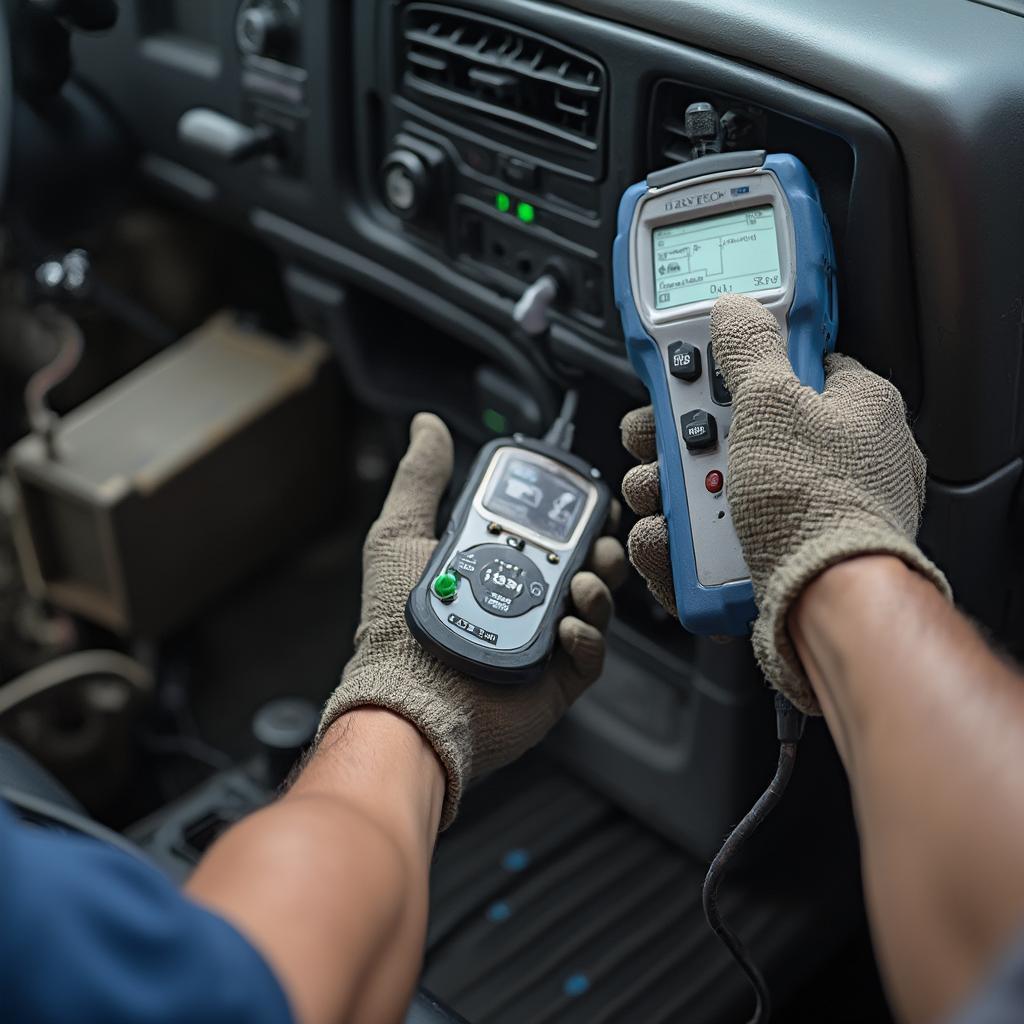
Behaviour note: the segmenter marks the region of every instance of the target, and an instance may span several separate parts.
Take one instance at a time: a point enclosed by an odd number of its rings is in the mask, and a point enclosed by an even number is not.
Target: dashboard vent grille
[[[424,96],[471,108],[489,117],[497,117],[529,131],[540,132],[589,149],[598,148],[604,116],[605,74],[602,66],[588,56],[546,38],[496,20],[440,5],[413,3],[403,9],[401,30],[403,86]]]

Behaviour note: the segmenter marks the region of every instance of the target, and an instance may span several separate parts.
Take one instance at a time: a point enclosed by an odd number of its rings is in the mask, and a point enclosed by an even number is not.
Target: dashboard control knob
[[[548,271],[527,287],[513,309],[513,318],[518,326],[528,335],[535,336],[543,334],[549,326],[550,310],[559,293],[560,288],[558,278]]]
[[[238,48],[245,55],[285,59],[293,55],[297,40],[299,17],[298,7],[294,0],[249,0],[240,7],[236,20],[235,31]]]
[[[437,201],[446,169],[446,154],[443,149],[416,135],[400,133],[393,138],[390,151],[381,165],[380,187],[383,199],[392,213],[406,220],[434,221],[436,226],[444,218],[446,205]]]
[[[405,219],[412,219],[419,213],[430,190],[430,172],[424,159],[414,151],[407,149],[399,149],[391,152],[385,160],[382,169],[383,179],[382,183],[385,201],[392,212]]]

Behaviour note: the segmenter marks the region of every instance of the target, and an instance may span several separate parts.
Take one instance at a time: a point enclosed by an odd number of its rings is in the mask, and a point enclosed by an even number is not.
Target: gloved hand
[[[464,785],[471,779],[507,764],[538,743],[579,695],[601,674],[604,656],[604,636],[613,608],[609,587],[621,584],[626,572],[625,554],[618,541],[608,536],[597,540],[589,563],[593,571],[582,571],[571,580],[570,591],[575,614],[563,617],[558,630],[559,646],[545,675],[533,684],[503,687],[474,680],[446,666],[422,649],[407,628],[403,612],[411,585],[419,579],[436,545],[435,524],[439,502],[452,474],[452,441],[446,426],[434,415],[420,412],[412,422],[409,448],[400,464],[379,518],[372,526],[364,544],[362,614],[355,638],[355,651],[323,712],[318,739],[342,713],[366,704],[386,708],[412,722],[433,747],[447,774],[447,787],[440,828],[445,829],[454,819]]]
[[[751,297],[735,295],[719,298],[710,315],[715,359],[734,398],[726,485],[733,521],[749,568],[759,614],[753,630],[754,652],[768,680],[805,713],[821,713],[787,632],[787,613],[805,585],[831,565],[860,554],[893,554],[931,580],[948,598],[952,595],[944,575],[915,545],[925,493],[926,464],[907,424],[905,406],[897,388],[849,357],[837,354],[827,356],[825,389],[819,395],[794,376],[775,318]],[[656,463],[630,469],[623,482],[624,497],[641,519],[629,534],[629,558],[645,578],[656,598],[672,612],[676,611]],[[649,407],[627,415],[622,424],[623,445],[640,460],[656,459],[653,416]]]

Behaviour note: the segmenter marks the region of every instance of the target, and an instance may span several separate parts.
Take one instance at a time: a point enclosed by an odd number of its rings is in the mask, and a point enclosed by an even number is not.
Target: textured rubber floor
[[[424,980],[426,987],[474,1024],[548,1024],[685,1021],[690,1024],[744,1020],[753,1003],[745,981],[709,931],[700,910],[700,888],[705,869],[544,760],[534,756],[472,793],[459,823],[441,840],[433,873],[432,909]],[[746,937],[753,940],[778,924],[773,907],[749,903],[734,889],[723,903]]]

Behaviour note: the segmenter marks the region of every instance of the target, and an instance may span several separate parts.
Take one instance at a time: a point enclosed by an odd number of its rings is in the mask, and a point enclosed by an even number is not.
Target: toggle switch
[[[559,279],[552,273],[546,272],[529,286],[528,286],[514,307],[513,318],[518,326],[529,336],[538,336],[544,333],[549,327],[551,308],[560,291]]]
[[[240,163],[253,157],[277,152],[280,147],[280,140],[276,132],[267,125],[250,126],[211,109],[205,108],[194,108],[185,112],[179,120],[177,128],[178,139],[182,142],[228,163]]]

